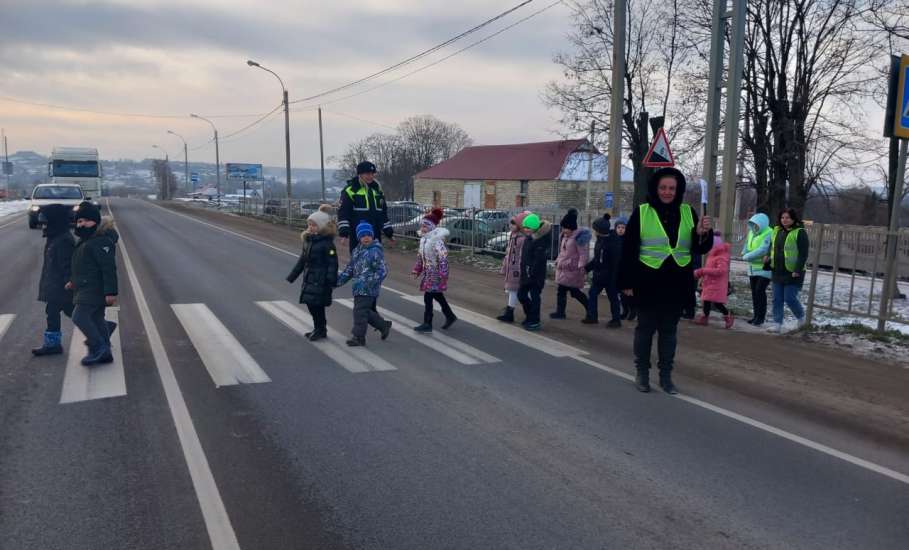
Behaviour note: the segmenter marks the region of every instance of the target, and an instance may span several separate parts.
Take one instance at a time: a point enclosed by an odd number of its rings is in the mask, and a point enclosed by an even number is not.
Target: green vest
[[[788,232],[784,245],[784,264],[787,271],[794,272],[797,266],[799,252],[797,243],[799,234],[803,229],[797,228]],[[776,267],[776,245],[778,234],[783,230],[779,227],[773,228],[773,234],[771,248],[771,268]]]
[[[759,248],[766,238],[768,234],[772,233],[774,230],[768,227],[756,234],[752,231],[749,232],[749,236],[747,244],[747,252],[750,253]],[[752,268],[761,271],[764,269],[764,263],[763,258],[758,258],[751,260],[750,264]]]
[[[652,269],[659,269],[663,263],[671,255],[678,266],[684,267],[690,264],[692,260],[691,249],[691,235],[695,227],[692,208],[686,204],[680,205],[681,215],[676,248],[671,247],[670,240],[655,209],[648,204],[642,204],[639,208],[641,245],[639,255],[639,260]]]
[[[345,190],[351,200],[353,206],[353,210],[358,211],[368,211],[372,209],[378,210],[381,208],[376,197],[376,191],[369,186],[362,183],[361,182],[358,191],[353,191],[350,185],[347,186]],[[357,196],[362,197],[361,206],[356,199]],[[370,200],[372,204],[370,206]]]

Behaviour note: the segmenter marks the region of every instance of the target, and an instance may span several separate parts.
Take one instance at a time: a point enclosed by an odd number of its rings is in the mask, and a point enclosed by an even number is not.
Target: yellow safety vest
[[[686,204],[680,205],[681,216],[676,247],[672,248],[669,238],[655,209],[648,204],[642,204],[639,208],[641,245],[639,255],[639,260],[652,269],[659,269],[665,260],[671,256],[679,267],[684,267],[690,264],[692,260],[691,249],[692,244],[691,240],[692,232],[695,227],[692,208]]]
[[[759,233],[755,234],[753,231],[749,232],[749,236],[747,244],[747,251],[750,253],[756,250],[764,241],[768,234],[772,233],[774,230],[768,227]],[[756,258],[751,261],[750,264],[755,270],[763,270],[764,263],[762,258]]]
[[[798,249],[798,236],[802,229],[798,228],[789,231],[784,244],[784,265],[787,271],[794,272],[797,266],[799,252]],[[773,229],[773,234],[771,248],[771,269],[776,265],[776,246],[777,238],[782,229],[780,226]]]

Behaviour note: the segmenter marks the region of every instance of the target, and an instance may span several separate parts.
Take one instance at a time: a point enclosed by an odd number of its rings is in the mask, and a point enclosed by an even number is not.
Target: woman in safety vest
[[[650,392],[649,373],[653,335],[658,333],[658,364],[661,388],[668,394],[678,394],[671,377],[677,341],[677,329],[682,310],[693,298],[693,277],[692,254],[705,254],[710,251],[713,241],[712,220],[706,216],[699,221],[694,209],[683,203],[686,185],[685,176],[675,168],[664,168],[655,172],[650,180],[647,202],[634,211],[627,224],[620,270],[619,285],[625,295],[634,299],[638,309],[638,324],[635,331],[634,349],[637,372],[636,386],[640,392]]]
[[[809,252],[809,238],[795,210],[790,208],[779,212],[779,225],[773,229],[769,260],[770,268],[772,272],[773,296],[773,324],[770,328],[770,332],[781,333],[784,319],[784,301],[796,318],[800,328],[804,323],[805,313],[799,299],[804,280],[804,270]]]
[[[749,231],[742,254],[742,259],[748,263],[748,269],[753,305],[753,316],[747,323],[756,326],[762,326],[766,319],[767,305],[766,291],[771,279],[771,271],[764,269],[765,259],[770,251],[771,234],[773,230],[770,226],[769,217],[763,213],[756,213],[748,222]]]

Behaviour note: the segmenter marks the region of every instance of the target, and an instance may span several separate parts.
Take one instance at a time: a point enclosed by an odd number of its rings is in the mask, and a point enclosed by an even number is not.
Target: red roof
[[[414,178],[429,179],[481,180],[554,180],[558,178],[570,154],[586,143],[585,139],[533,143],[467,147],[450,159],[417,174]]]

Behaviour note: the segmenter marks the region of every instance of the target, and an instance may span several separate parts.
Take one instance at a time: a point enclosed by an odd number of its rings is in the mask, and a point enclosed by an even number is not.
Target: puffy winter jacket
[[[387,274],[387,269],[384,258],[384,250],[380,242],[375,240],[368,246],[359,245],[355,248],[350,262],[338,278],[337,285],[340,286],[353,279],[353,296],[360,296],[379,297],[381,286]]]
[[[106,305],[105,296],[114,296],[118,294],[118,284],[116,262],[116,246],[119,236],[111,221],[105,219],[92,236],[79,241],[73,252],[71,268],[71,280],[75,286],[73,300],[73,304],[96,305]]]
[[[444,228],[437,228],[422,236],[420,241],[417,261],[412,272],[420,276],[420,292],[443,292],[447,290],[447,284],[449,276],[448,251],[445,242],[451,232]]]
[[[539,229],[530,236],[524,240],[521,256],[521,285],[533,284],[541,288],[545,285],[547,273],[547,264],[551,254],[551,235],[552,227],[549,222],[543,221]]]
[[[505,278],[504,290],[515,291],[520,287],[521,281],[521,261],[524,241],[528,237],[519,231],[514,231],[509,234],[509,239],[507,244],[505,257],[500,272]]]
[[[728,243],[722,242],[713,246],[706,258],[705,267],[695,270],[695,277],[703,279],[701,297],[703,301],[725,304],[728,298],[729,271],[730,261],[730,247]]]
[[[586,264],[586,271],[592,272],[592,282],[604,288],[618,288],[618,273],[621,259],[623,238],[613,231],[605,236],[597,236],[593,258]]]
[[[304,245],[303,252],[287,280],[292,283],[302,274],[304,274],[303,284],[301,290],[300,303],[315,306],[330,307],[332,300],[332,292],[337,283],[338,277],[338,264],[337,253],[334,243],[333,226],[328,226],[322,233],[313,235],[307,232],[303,233]]]
[[[563,234],[560,237],[560,250],[556,262],[556,281],[558,285],[574,288],[581,288],[585,285],[586,273],[586,266],[588,262],[588,246],[591,239],[591,232],[585,228],[580,228],[567,235]]]
[[[762,268],[758,268],[752,265],[755,261],[761,261],[764,257],[769,256],[771,242],[772,232],[768,232],[763,242],[754,250],[749,252],[748,248],[748,244],[751,239],[752,235],[758,235],[767,229],[770,223],[769,218],[766,214],[758,213],[751,217],[748,223],[749,229],[749,233],[746,239],[742,252],[742,260],[748,263],[749,276],[758,277],[771,278],[771,272]]]

